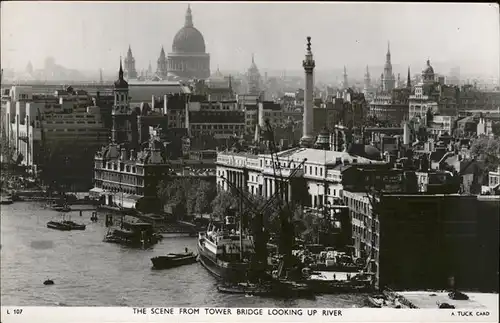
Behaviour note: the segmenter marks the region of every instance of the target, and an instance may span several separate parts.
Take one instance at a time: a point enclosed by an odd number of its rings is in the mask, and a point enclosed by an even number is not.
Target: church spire
[[[410,67],[408,67],[407,83],[407,88],[411,88],[411,80]]]
[[[388,41],[387,46],[386,62],[390,63],[391,59],[390,46],[390,41]]]
[[[124,76],[123,68],[122,67],[122,58],[120,55],[120,61],[119,76],[119,80],[123,80]]]
[[[342,83],[344,89],[347,89],[349,87],[348,82],[348,76],[346,66],[344,65],[343,81],[343,85]]]
[[[188,6],[185,18],[185,27],[193,27],[193,21],[192,14],[190,6],[190,4],[188,4]]]

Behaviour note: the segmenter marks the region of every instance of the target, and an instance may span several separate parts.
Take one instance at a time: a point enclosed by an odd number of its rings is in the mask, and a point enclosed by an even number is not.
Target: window
[[[315,174],[317,177],[318,173],[318,169],[319,168],[315,167]]]

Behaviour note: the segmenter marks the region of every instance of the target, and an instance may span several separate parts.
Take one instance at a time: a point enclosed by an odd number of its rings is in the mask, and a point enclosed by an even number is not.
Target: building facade
[[[491,290],[493,282],[498,281],[498,256],[487,255],[487,241],[498,240],[498,227],[494,226],[498,219],[481,199],[475,196],[445,195],[433,195],[385,194],[375,199],[377,212],[373,211],[373,203],[366,193],[344,191],[345,204],[350,208],[353,225],[353,234],[358,255],[366,259],[370,265],[370,271],[376,275],[379,287],[387,286],[400,289],[412,289],[416,288],[443,289],[449,287],[449,280],[452,276],[459,288]],[[483,261],[488,263],[484,266],[476,266]]]
[[[305,148],[293,148],[277,153],[276,158],[268,154],[261,154],[257,155],[245,153],[219,152],[217,158],[217,186],[223,190],[229,190],[234,186],[246,192],[268,198],[275,194],[281,182],[283,186],[282,192],[287,200],[300,200],[307,206],[318,208],[328,202],[333,204],[334,200],[342,198],[343,194],[342,179],[342,171],[343,166],[354,164],[380,164],[380,162],[342,152]]]
[[[106,128],[101,108],[96,105],[96,100],[83,90],[74,90],[71,86],[64,90],[58,90],[50,95],[34,94],[32,88],[28,86],[19,87],[15,86],[9,92],[9,99],[5,101],[5,115],[1,117],[5,127],[6,137],[16,152],[21,164],[38,173],[46,180],[54,181],[68,189],[87,189],[91,184],[91,157],[97,149],[109,140],[109,130]]]

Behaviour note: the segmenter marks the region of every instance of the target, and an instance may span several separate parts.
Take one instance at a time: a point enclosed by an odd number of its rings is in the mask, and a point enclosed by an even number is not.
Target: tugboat
[[[241,222],[238,229],[234,216],[226,216],[224,222],[218,221],[212,221],[208,226],[206,232],[199,232],[197,248],[200,262],[214,277],[228,281],[240,281],[247,273],[250,267],[250,262],[246,260],[254,254],[254,247],[253,237],[241,231]]]
[[[186,253],[170,253],[165,256],[160,256],[151,258],[153,265],[153,269],[167,269],[177,267],[184,265],[195,263],[198,256],[192,252],[188,252],[186,247]]]
[[[62,221],[49,221],[47,224],[47,228],[56,229],[56,230],[65,231],[71,231],[71,226],[67,224]]]
[[[79,224],[75,222],[70,220],[66,220],[64,214],[62,214],[62,220],[58,221],[56,221],[52,220],[47,223],[47,227],[49,228],[58,230],[62,231],[81,230],[85,230],[87,225],[83,224]]]

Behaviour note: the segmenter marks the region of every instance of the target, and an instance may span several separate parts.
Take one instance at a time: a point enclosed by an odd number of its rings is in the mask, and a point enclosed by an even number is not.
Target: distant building
[[[202,100],[196,102],[192,99],[188,104],[188,108],[186,118],[186,127],[191,137],[196,137],[202,135],[209,135],[218,139],[227,139],[234,136],[243,136],[245,132],[245,112],[239,109],[236,100],[220,101],[218,102]]]
[[[400,125],[402,121],[408,120],[409,116],[409,106],[410,90],[406,87],[401,89],[394,89],[388,93],[377,93],[369,103],[369,114],[375,117],[379,120],[385,122],[395,125]]]
[[[392,66],[390,48],[390,44],[388,43],[387,53],[386,56],[386,60],[383,73],[381,77],[382,87],[382,91],[385,92],[390,93],[395,87],[395,81],[396,83],[395,77],[393,73]]]
[[[262,81],[260,73],[256,64],[255,63],[254,56],[252,53],[252,59],[251,64],[248,70],[247,75],[248,90],[248,94],[253,95],[261,95],[262,87]]]
[[[132,53],[130,45],[128,49],[127,55],[124,60],[125,73],[125,77],[128,79],[135,79],[138,77],[135,65],[135,60]]]
[[[189,4],[186,13],[184,27],[179,30],[175,36],[172,45],[172,52],[168,53],[167,64],[169,78],[176,79],[207,79],[210,75],[210,55],[206,51],[205,43],[203,35],[194,27],[192,13]]]
[[[9,92],[9,96],[3,96],[2,100],[5,105],[4,115],[2,117],[7,138],[21,159],[21,163],[35,172],[42,170],[45,179],[50,178],[68,189],[87,189],[91,184],[91,157],[97,149],[109,140],[109,131],[105,126],[101,110],[92,99],[87,92],[69,87],[65,90],[59,90],[50,95],[42,95],[34,94],[31,86],[13,86]]]
[[[458,116],[459,90],[457,87],[449,86],[445,85],[442,77],[436,82],[436,75],[428,59],[427,66],[422,73],[422,81],[415,86],[414,94],[410,96],[409,105],[409,119],[419,120],[423,124],[427,124],[428,118],[434,115],[447,116],[456,118]]]
[[[368,66],[366,66],[366,72],[364,76],[364,80],[363,93],[367,101],[371,101],[376,91],[375,87],[372,86],[371,77]]]

